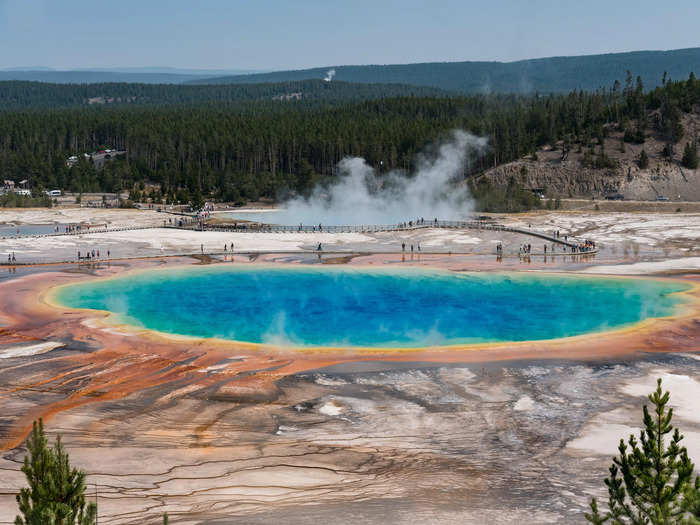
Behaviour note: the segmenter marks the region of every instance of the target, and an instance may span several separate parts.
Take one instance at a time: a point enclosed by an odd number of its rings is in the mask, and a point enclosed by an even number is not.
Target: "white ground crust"
[[[685,375],[672,374],[658,368],[643,378],[623,384],[619,390],[623,393],[637,398],[638,410],[617,409],[599,414],[586,424],[579,436],[566,444],[567,449],[612,456],[618,454],[618,447],[621,437],[627,441],[630,434],[638,438],[642,423],[642,405],[651,405],[646,396],[656,389],[656,378],[662,378],[662,390],[671,392],[670,404],[674,412],[673,424],[679,427],[684,438],[681,443],[686,447],[691,458],[700,457],[700,411],[697,406],[700,398],[700,381]]]
[[[692,270],[700,269],[700,257],[688,257],[686,258],[670,259],[665,261],[643,262],[638,262],[630,264],[593,266],[582,271],[586,273],[599,274],[612,274],[625,275],[648,274],[669,271]]]
[[[64,346],[64,344],[59,342],[44,342],[31,345],[22,345],[0,348],[0,359],[5,359],[17,357],[23,357],[43,354],[60,347]]]

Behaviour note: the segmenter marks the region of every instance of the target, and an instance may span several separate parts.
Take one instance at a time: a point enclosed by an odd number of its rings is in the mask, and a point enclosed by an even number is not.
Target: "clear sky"
[[[700,0],[487,0],[478,2],[469,0],[135,0],[0,0],[0,67],[45,66],[61,69],[96,67],[159,66],[206,69],[290,69],[348,64],[401,63],[428,61],[491,60],[507,61],[557,55],[576,55],[635,50],[700,47]]]

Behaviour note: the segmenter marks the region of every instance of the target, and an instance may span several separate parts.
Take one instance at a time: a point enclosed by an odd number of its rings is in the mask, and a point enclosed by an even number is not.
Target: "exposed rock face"
[[[507,185],[511,178],[526,188],[543,188],[547,196],[558,197],[566,197],[601,198],[609,194],[619,193],[627,199],[638,200],[654,200],[658,196],[667,197],[672,200],[700,201],[700,173],[696,170],[689,170],[668,162],[658,163],[652,168],[642,170],[635,164],[628,162],[621,163],[617,169],[601,169],[583,168],[578,160],[553,161],[541,161],[521,160],[500,166],[491,170],[485,175],[496,185]]]
[[[648,135],[644,144],[625,144],[622,152],[622,132],[611,132],[604,142],[604,153],[617,164],[615,168],[597,169],[582,166],[585,148],[573,147],[566,160],[562,160],[561,144],[557,149],[548,146],[537,152],[537,160],[526,158],[493,168],[484,174],[492,183],[501,186],[507,185],[511,178],[525,188],[543,188],[548,197],[563,197],[601,198],[606,195],[618,193],[631,200],[654,200],[660,196],[671,200],[700,201],[700,169],[690,170],[681,166],[680,161],[685,144],[690,140],[697,140],[700,116],[691,115],[684,118],[685,138],[676,146],[673,160],[661,156],[664,142],[655,134]],[[649,166],[645,169],[639,169],[638,160],[643,149],[649,157]],[[601,145],[594,145],[595,154],[599,154]]]

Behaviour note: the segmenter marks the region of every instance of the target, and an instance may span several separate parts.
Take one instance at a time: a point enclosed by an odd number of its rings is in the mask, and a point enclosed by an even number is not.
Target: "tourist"
[[[224,247],[224,252],[228,251],[227,250],[227,244],[225,244]]]
[[[403,242],[402,245],[402,252],[405,252],[405,242]]]
[[[544,252],[545,256],[547,252],[547,246],[548,245],[544,244]]]
[[[16,261],[15,252],[12,252],[12,262],[15,263]]]
[[[411,253],[415,252],[414,251],[414,246],[412,243],[410,247],[411,249]]]
[[[203,243],[202,245],[201,243],[200,248],[202,254],[204,253],[203,250]]]
[[[110,256],[110,251],[108,248],[107,255],[108,259]]]
[[[322,244],[319,242],[318,244],[317,251],[322,251]]]
[[[421,247],[419,242],[417,245],[417,249],[420,253],[421,250]]]

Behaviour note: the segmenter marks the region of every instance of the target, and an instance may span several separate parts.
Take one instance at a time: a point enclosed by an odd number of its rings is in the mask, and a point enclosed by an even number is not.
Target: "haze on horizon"
[[[417,0],[383,1],[358,0],[350,4],[331,5],[321,0],[301,0],[295,3],[278,0],[264,0],[254,3],[209,0],[200,6],[184,0],[123,1],[102,7],[86,0],[0,0],[0,69],[45,67],[63,69],[175,68],[213,70],[275,70],[351,64],[379,64],[469,60],[508,61],[551,56],[582,55],[640,50],[665,50],[700,46],[695,25],[700,16],[700,1],[678,0],[672,8],[652,0],[589,1],[585,3],[550,0],[534,0],[527,5],[515,0],[495,0],[491,2],[440,0],[431,3]]]

